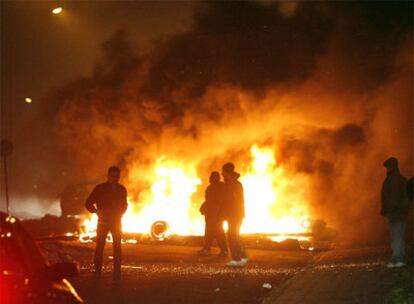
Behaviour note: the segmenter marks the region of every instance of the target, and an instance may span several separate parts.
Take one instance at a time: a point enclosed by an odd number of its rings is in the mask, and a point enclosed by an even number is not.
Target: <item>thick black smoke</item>
[[[309,176],[307,193],[315,213],[342,228],[366,216],[370,217],[359,226],[359,236],[369,236],[379,221],[377,195],[383,173],[382,160],[392,154],[400,157],[403,170],[413,169],[412,156],[412,50],[412,3],[372,2],[299,2],[287,13],[280,2],[263,3],[239,1],[202,3],[196,12],[192,29],[159,42],[148,54],[140,55],[131,48],[125,32],[119,31],[103,44],[103,55],[90,77],[78,79],[60,90],[55,97],[58,101],[58,133],[73,165],[73,175],[85,179],[100,175],[106,166],[119,163],[128,171],[142,172],[161,155],[165,154],[184,159],[205,169],[234,153],[244,155],[253,143],[270,143],[276,146],[283,166],[291,173]],[[129,177],[129,182],[139,185],[145,184],[145,177]]]

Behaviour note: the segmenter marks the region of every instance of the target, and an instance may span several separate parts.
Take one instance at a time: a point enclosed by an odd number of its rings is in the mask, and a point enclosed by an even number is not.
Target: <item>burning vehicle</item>
[[[68,278],[77,274],[77,267],[75,263],[65,262],[49,265],[41,253],[35,242],[17,219],[5,213],[0,213],[0,302],[6,304],[35,303],[83,303],[83,301],[69,281]]]
[[[298,181],[298,177],[291,178],[278,162],[274,147],[255,145],[251,146],[247,156],[241,163],[241,181],[244,187],[246,215],[241,232],[246,248],[283,249],[301,249],[310,250],[331,248],[338,234],[322,220],[314,218],[303,190]],[[195,163],[174,160],[165,156],[160,156],[145,175],[148,183],[138,190],[133,184],[127,183],[129,207],[122,220],[123,232],[123,242],[133,244],[142,243],[196,245],[202,245],[204,230],[204,219],[198,210],[203,198],[203,184]],[[84,183],[75,186],[71,185],[65,188],[63,200],[61,199],[62,213],[60,217],[46,215],[42,219],[21,221],[24,225],[36,239],[75,240],[82,242],[93,242],[96,236],[97,216],[87,214],[84,203],[87,193],[86,189],[89,184]],[[139,169],[130,169],[129,176],[140,175]],[[108,235],[108,242],[112,242],[111,235]],[[224,223],[224,229],[228,229]]]
[[[60,202],[61,216],[64,217],[75,216],[80,214],[85,213],[84,203],[87,197],[88,193],[88,184],[68,184],[59,195]]]
[[[242,233],[247,247],[262,248],[279,248],[281,243],[288,244],[287,247],[310,249],[317,247],[328,248],[336,236],[336,232],[320,220],[311,220],[311,214],[302,192],[292,181],[288,179],[282,167],[278,165],[274,151],[271,147],[262,147],[254,144],[250,149],[249,162],[243,163],[241,181],[244,187],[246,215],[242,228]],[[194,166],[183,162],[177,162],[162,156],[155,163],[149,187],[136,198],[134,192],[129,197],[129,207],[122,220],[124,235],[124,242],[132,243],[157,241],[170,243],[201,244],[201,237],[204,233],[204,220],[198,210],[202,199],[201,186],[202,182]],[[96,234],[97,216],[93,215],[83,221],[81,226],[80,241],[85,242],[93,241]]]

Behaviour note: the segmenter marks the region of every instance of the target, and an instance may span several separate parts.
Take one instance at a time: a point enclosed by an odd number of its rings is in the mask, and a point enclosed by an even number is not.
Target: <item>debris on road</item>
[[[266,289],[271,289],[272,287],[273,286],[269,283],[265,283],[261,286]]]

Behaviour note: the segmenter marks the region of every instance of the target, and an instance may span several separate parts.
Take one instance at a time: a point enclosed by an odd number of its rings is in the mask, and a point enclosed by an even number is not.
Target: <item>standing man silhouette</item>
[[[224,223],[222,212],[224,197],[223,198],[224,183],[220,181],[220,174],[214,170],[210,175],[209,181],[210,183],[205,192],[205,201],[199,210],[205,217],[205,228],[204,247],[198,252],[200,255],[207,256],[211,255],[211,249],[215,239],[221,251],[220,254],[221,257],[227,257],[228,253],[225,233],[223,227],[223,221]]]
[[[128,205],[127,200],[127,190],[123,185],[119,184],[120,168],[113,166],[108,169],[107,181],[101,184],[97,185],[87,199],[85,205],[86,209],[92,213],[97,213],[98,219],[95,256],[94,258],[95,274],[95,278],[99,280],[101,273],[104,247],[106,243],[106,237],[110,231],[113,239],[113,254],[114,258],[113,281],[116,285],[121,279],[121,243],[122,231],[121,220],[123,215],[127,209]]]
[[[406,188],[407,184],[406,178],[400,174],[397,158],[391,157],[384,162],[384,166],[387,171],[387,175],[383,183],[381,194],[381,214],[389,220],[390,240],[392,251],[392,256],[390,261],[387,265],[388,268],[403,267],[405,266],[405,244],[404,237],[406,228],[409,205],[409,202]]]
[[[412,241],[411,252],[412,259],[411,262],[413,266],[414,264],[414,227],[413,229],[414,223],[414,217],[413,219],[414,213],[413,207],[414,195],[414,176],[410,178],[407,183],[407,192],[408,198],[410,201],[410,210],[409,215],[410,213],[411,229],[411,243]]]
[[[228,224],[228,241],[232,258],[232,260],[226,265],[232,267],[241,267],[245,266],[248,260],[243,249],[240,238],[240,229],[245,216],[244,197],[244,192],[242,184],[238,179],[241,175],[234,171],[235,167],[233,163],[226,163],[222,168],[222,175],[224,179],[224,192],[223,196],[224,198],[223,215]]]

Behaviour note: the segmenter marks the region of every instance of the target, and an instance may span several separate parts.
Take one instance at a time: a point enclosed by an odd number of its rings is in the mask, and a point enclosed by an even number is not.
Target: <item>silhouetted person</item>
[[[407,194],[409,199],[411,203],[410,205],[411,210],[410,214],[411,218],[410,217],[411,223],[411,231],[412,253],[411,251],[412,260],[411,262],[414,266],[414,208],[413,204],[414,198],[414,177],[411,177],[407,183]]]
[[[221,251],[219,256],[227,256],[228,252],[225,234],[223,227],[223,221],[224,223],[222,212],[223,205],[224,183],[220,181],[220,176],[218,172],[215,171],[211,173],[209,180],[210,184],[205,191],[205,201],[199,210],[205,217],[205,229],[204,248],[198,252],[202,255],[211,255],[211,247],[215,239]]]
[[[387,265],[389,268],[405,266],[405,254],[404,237],[407,220],[408,210],[409,204],[406,189],[406,178],[400,174],[398,166],[398,160],[392,156],[383,163],[387,170],[387,175],[382,187],[381,196],[381,215],[386,216],[389,222],[390,238],[392,253],[392,257],[390,261]]]
[[[223,215],[228,224],[228,238],[229,246],[232,258],[231,262],[227,263],[227,266],[238,267],[242,267],[247,263],[247,259],[240,241],[240,228],[245,215],[244,200],[244,193],[242,184],[237,179],[241,176],[235,170],[234,163],[226,163],[222,168],[222,175],[224,179],[224,196]]]
[[[413,201],[414,197],[414,177],[412,177],[408,180],[407,185],[407,194],[410,201]]]
[[[92,213],[97,213],[98,219],[95,256],[94,259],[95,275],[98,280],[101,274],[104,246],[105,248],[106,238],[110,231],[113,239],[113,260],[114,266],[113,279],[115,283],[119,283],[121,276],[121,242],[122,232],[121,219],[128,207],[127,200],[127,189],[119,183],[120,171],[118,167],[113,166],[108,169],[107,182],[97,185],[87,199],[85,206],[88,211]]]

